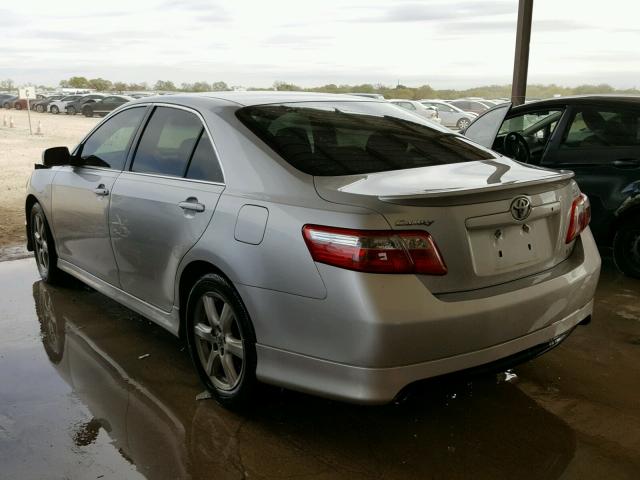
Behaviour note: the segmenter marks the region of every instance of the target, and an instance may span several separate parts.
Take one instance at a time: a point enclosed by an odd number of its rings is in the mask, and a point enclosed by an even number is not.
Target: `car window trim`
[[[151,107],[146,116],[141,123],[145,127],[140,129],[134,138],[135,148],[130,148],[128,156],[122,172],[138,175],[151,176],[161,178],[174,179],[226,186],[226,177],[219,153],[207,124],[200,112],[193,108],[177,104],[158,102],[135,104],[138,105],[146,105]],[[167,107],[187,111],[195,114],[199,119],[204,129],[207,133],[222,174],[223,181],[219,182],[202,180],[189,179],[184,176],[186,173],[181,176],[183,177],[143,172],[135,172],[131,170],[133,159],[143,133],[150,119],[152,114],[156,107]],[[195,146],[192,154],[195,150]]]
[[[73,151],[72,156],[81,155],[86,142],[93,134],[97,130],[109,120],[116,115],[132,108],[145,108],[145,112],[142,120],[138,125],[134,134],[127,145],[125,156],[125,160],[121,169],[93,166],[80,166],[83,168],[93,168],[102,170],[106,170],[118,172],[123,172],[127,164],[131,149],[132,146],[136,138],[140,131],[140,127],[148,114],[148,106],[136,104],[136,105],[127,106],[127,108],[118,109],[113,111],[94,127],[83,139]]]

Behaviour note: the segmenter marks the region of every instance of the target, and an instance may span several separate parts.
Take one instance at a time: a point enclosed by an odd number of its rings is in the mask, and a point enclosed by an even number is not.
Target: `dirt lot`
[[[34,134],[40,121],[42,135],[30,135],[27,111],[0,110],[0,160],[0,167],[2,171],[0,178],[0,247],[24,242],[24,221],[23,202],[26,183],[34,163],[40,162],[42,151],[51,146],[67,146],[71,148],[77,144],[92,126],[98,122],[99,118],[86,118],[79,115],[75,116],[31,113],[32,126]],[[15,128],[8,127],[12,116]],[[6,120],[6,127],[3,120]]]

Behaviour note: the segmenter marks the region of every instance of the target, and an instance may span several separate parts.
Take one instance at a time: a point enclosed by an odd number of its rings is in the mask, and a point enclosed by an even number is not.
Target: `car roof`
[[[266,91],[250,91],[246,92],[212,92],[154,96],[137,99],[133,103],[147,103],[152,102],[171,103],[194,106],[215,103],[226,103],[231,102],[241,106],[247,106],[286,103],[309,102],[369,102],[380,103],[384,100],[367,97],[349,96],[342,94],[331,94],[308,92],[288,92]]]
[[[525,108],[566,105],[576,105],[597,103],[620,104],[632,104],[640,107],[640,96],[634,95],[606,94],[593,94],[591,95],[580,95],[560,97],[534,101],[513,107],[514,111],[516,109],[520,110]]]

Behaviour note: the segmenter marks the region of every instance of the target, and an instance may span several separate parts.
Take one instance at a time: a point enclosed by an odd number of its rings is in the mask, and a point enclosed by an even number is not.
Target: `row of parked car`
[[[122,105],[138,97],[135,95],[126,95],[98,93],[90,93],[88,94],[55,94],[51,95],[37,94],[36,99],[30,101],[29,104],[30,109],[41,113],[49,112],[55,114],[65,113],[69,115],[82,114],[88,117],[93,117],[94,115],[103,116]],[[27,100],[18,98],[15,94],[0,94],[0,106],[6,109],[11,109],[22,110],[27,108]]]

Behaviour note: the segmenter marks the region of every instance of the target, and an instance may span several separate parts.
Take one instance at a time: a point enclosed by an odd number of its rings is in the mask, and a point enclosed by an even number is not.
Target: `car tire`
[[[257,386],[256,371],[257,357],[255,345],[256,341],[253,326],[247,311],[238,293],[227,279],[217,274],[207,274],[200,278],[192,288],[188,298],[185,316],[186,340],[193,364],[202,382],[220,404],[228,408],[238,408],[248,405]]]
[[[87,107],[83,109],[83,115],[86,117],[93,117],[94,115],[93,110],[89,107]]]
[[[53,237],[43,210],[40,204],[36,202],[31,208],[30,217],[30,234],[39,273],[41,277],[46,283],[53,284],[60,284],[64,277],[64,273],[58,268],[57,264],[58,258]]]
[[[50,107],[50,112],[54,114],[59,114],[59,108],[55,105],[54,105]]]
[[[614,237],[613,246],[613,254],[615,263],[619,270],[629,277],[640,278],[640,224],[637,219],[633,219],[621,225],[617,230]]]
[[[471,122],[469,119],[465,118],[462,118],[457,121],[456,126],[459,130],[464,130],[469,127],[469,126]]]
[[[45,109],[46,108],[42,105],[36,105],[35,110],[39,113],[44,113]]]
[[[21,104],[16,103],[14,106],[15,110],[21,110],[22,108]]]
[[[69,115],[75,115],[77,112],[75,108],[76,107],[71,106],[66,109],[66,113]]]
[[[6,101],[3,105],[4,108],[8,110],[9,109],[11,108],[10,104],[7,102]]]

